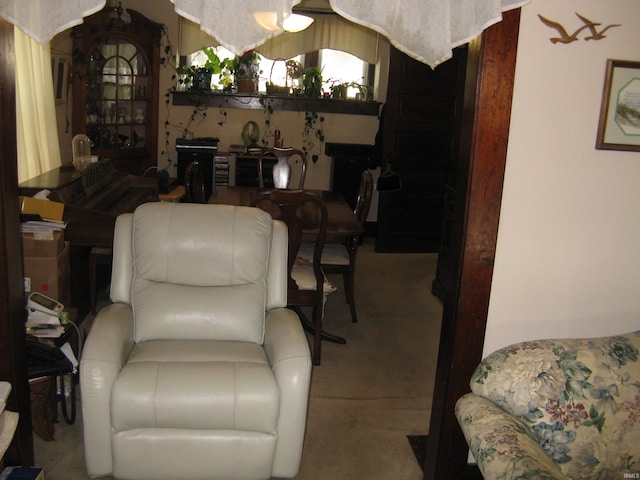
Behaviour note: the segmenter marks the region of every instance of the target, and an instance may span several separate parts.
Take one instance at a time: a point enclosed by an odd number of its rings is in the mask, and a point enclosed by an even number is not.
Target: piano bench
[[[178,203],[184,197],[186,192],[184,185],[177,185],[171,190],[167,194],[160,193],[158,196],[159,201],[164,202],[169,202]]]
[[[111,266],[112,262],[113,251],[111,248],[93,247],[90,252],[89,259],[90,286],[91,304],[91,310],[94,314],[96,313],[97,285],[97,265],[107,265]]]

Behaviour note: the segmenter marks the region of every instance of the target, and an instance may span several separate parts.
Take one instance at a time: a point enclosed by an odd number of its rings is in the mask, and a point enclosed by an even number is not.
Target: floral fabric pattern
[[[519,343],[499,350],[486,357],[476,369],[470,383],[472,392],[461,398],[456,407],[456,415],[479,467],[486,479],[569,479],[604,480],[612,478],[640,478],[640,331],[624,335],[587,339],[539,340]]]

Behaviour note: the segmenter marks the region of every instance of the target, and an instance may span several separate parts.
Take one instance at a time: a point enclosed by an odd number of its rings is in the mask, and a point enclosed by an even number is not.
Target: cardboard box
[[[64,210],[64,205],[63,203],[46,200],[42,200],[26,196],[20,196],[20,202],[21,208],[19,213],[26,214],[37,214],[43,219],[62,221]]]
[[[23,257],[56,257],[61,253],[64,248],[64,231],[53,232],[52,230],[48,232],[26,233],[22,233]]]
[[[69,253],[70,247],[68,242],[65,242],[65,246],[58,256],[48,257],[29,257],[25,256],[23,260],[24,276],[24,288],[26,293],[39,292],[60,302],[65,305],[69,305]]]

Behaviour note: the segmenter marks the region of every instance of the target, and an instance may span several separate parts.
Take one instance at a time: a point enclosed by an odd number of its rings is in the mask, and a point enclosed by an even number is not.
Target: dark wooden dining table
[[[327,207],[327,241],[339,241],[345,238],[362,232],[362,226],[355,214],[341,193],[335,191],[313,190],[306,190],[317,195]],[[253,206],[259,193],[270,189],[266,188],[239,186],[216,186],[208,201],[209,204],[220,204],[242,206]],[[322,339],[335,343],[345,344],[347,340],[342,337],[332,334],[323,329]],[[313,326],[299,308],[297,310],[306,331],[314,332]]]
[[[316,195],[320,198],[327,208],[327,241],[338,241],[348,236],[355,235],[362,232],[362,227],[350,206],[340,192],[320,190],[306,190]],[[208,201],[209,204],[222,204],[242,206],[253,206],[258,195],[261,191],[270,190],[265,188],[241,186],[216,186],[211,195]]]

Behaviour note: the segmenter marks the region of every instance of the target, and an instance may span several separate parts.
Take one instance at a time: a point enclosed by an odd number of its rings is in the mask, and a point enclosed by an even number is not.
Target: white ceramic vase
[[[278,189],[284,189],[288,188],[289,183],[291,175],[291,167],[288,162],[288,155],[286,156],[277,156],[277,162],[273,168],[273,175],[274,187]]]

